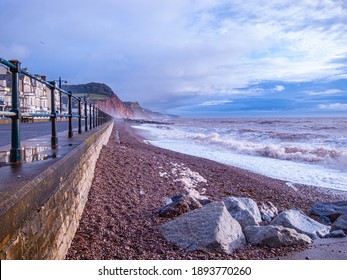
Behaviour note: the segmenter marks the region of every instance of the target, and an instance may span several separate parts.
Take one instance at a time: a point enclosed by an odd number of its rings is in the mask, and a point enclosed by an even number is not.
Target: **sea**
[[[186,154],[208,159],[228,165],[233,166],[273,178],[286,181],[289,186],[295,187],[295,184],[302,184],[338,190],[347,191],[347,118],[341,117],[312,117],[310,118],[231,118],[217,119],[213,118],[205,119],[201,118],[193,119],[173,119],[164,124],[144,124],[134,126],[135,128],[146,131],[148,142],[155,146]]]

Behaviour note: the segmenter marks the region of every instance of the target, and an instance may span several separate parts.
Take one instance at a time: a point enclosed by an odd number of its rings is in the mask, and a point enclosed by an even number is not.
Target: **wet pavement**
[[[68,131],[63,131],[58,133],[58,147],[55,149],[51,149],[50,143],[51,139],[51,135],[46,135],[22,141],[21,143],[23,151],[23,158],[25,162],[18,164],[9,164],[8,160],[10,145],[2,146],[0,148],[0,205],[3,206],[4,200],[7,197],[12,195],[21,188],[21,186],[34,179],[50,166],[54,167],[54,163],[59,160],[78,146],[88,137],[103,126],[97,128],[87,132],[83,132],[82,134],[78,134],[77,129],[74,129],[74,135],[71,139],[67,137]]]
[[[56,154],[56,151],[52,151],[51,147],[50,138],[50,123],[34,123],[32,124],[27,124],[23,127],[21,127],[21,138],[22,158],[25,163],[33,162],[35,161],[46,160],[52,157]],[[10,145],[5,141],[1,138],[6,130],[3,130],[0,134],[1,143],[7,143],[7,145],[0,145],[0,167],[7,165],[9,161]],[[68,131],[66,129],[66,123],[60,123],[58,133],[58,139],[62,139],[64,141],[59,145],[58,149],[70,144],[72,143],[63,143],[67,140],[73,140],[67,138]],[[77,128],[74,128],[74,136],[78,135]],[[23,134],[26,137],[22,137]],[[10,134],[10,130],[8,133]],[[77,121],[76,124],[77,127]]]
[[[22,141],[28,139],[40,137],[49,134],[51,131],[51,122],[35,122],[33,123],[20,123],[20,136]],[[0,124],[0,147],[11,144],[11,124]],[[61,132],[68,129],[68,121],[58,122],[56,124],[57,128],[57,132]],[[78,128],[78,121],[73,119],[73,128]],[[84,129],[84,122],[82,122],[83,127]]]
[[[20,225],[50,197],[56,192],[64,178],[69,176],[79,162],[82,155],[87,151],[90,146],[109,125],[105,124],[79,135],[75,129],[73,138],[68,138],[68,131],[58,132],[58,145],[55,149],[51,149],[51,135],[47,135],[27,140],[22,141],[22,149],[26,162],[15,164],[6,163],[6,153],[10,150],[10,145],[0,147],[3,155],[3,162],[0,166],[0,218],[1,222],[0,239],[5,243],[6,238],[10,238],[18,226]]]

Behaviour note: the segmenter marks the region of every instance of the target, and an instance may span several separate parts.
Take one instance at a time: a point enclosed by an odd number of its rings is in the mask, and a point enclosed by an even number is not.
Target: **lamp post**
[[[59,106],[59,111],[61,115],[62,113],[62,95],[61,91],[59,90],[59,101],[60,105]],[[67,81],[66,80],[62,80],[60,76],[59,78],[58,81],[59,82],[58,87],[59,85],[59,89],[63,88],[62,87],[62,83],[67,83]]]

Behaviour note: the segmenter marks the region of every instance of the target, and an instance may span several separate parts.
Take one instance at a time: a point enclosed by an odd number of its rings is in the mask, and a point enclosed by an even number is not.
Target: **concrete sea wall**
[[[94,174],[94,169],[102,147],[107,143],[113,128],[113,122],[110,122],[89,135],[82,143],[54,164],[45,169],[40,175],[25,183],[25,195],[12,198],[11,205],[6,205],[6,209],[1,209],[0,242],[0,259],[64,259],[75,233],[86,202]]]

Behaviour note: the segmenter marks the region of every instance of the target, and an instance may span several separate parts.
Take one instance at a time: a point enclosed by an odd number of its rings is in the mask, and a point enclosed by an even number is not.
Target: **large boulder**
[[[303,245],[311,243],[312,241],[310,237],[304,234],[299,233],[295,230],[291,228],[287,228],[280,226],[269,225],[267,226],[249,226],[244,229],[244,233],[248,242],[253,245],[275,247],[279,247],[297,245]]]
[[[343,238],[347,237],[347,236],[343,230],[339,229],[340,230],[333,230],[329,233],[326,235],[322,237],[324,238]]]
[[[261,216],[256,202],[253,200],[249,198],[231,197],[227,197],[224,202],[227,209],[232,217],[238,221],[243,229],[248,226],[257,225],[261,222]]]
[[[211,252],[232,253],[233,250],[245,244],[246,240],[240,225],[228,212],[223,202],[217,202],[212,202],[203,207],[184,214],[171,221],[159,226],[159,232],[169,241],[175,243],[189,251],[200,250],[200,251]]]
[[[334,222],[338,217],[344,214],[347,214],[347,201],[340,201],[336,202],[319,202],[315,203],[311,209],[311,214],[316,215],[322,217],[328,217],[330,222]]]
[[[347,214],[343,214],[345,215],[342,215],[334,222],[332,226],[332,230],[344,230],[342,231],[347,232]]]
[[[278,209],[269,201],[264,201],[266,202],[260,201],[262,202],[257,202],[257,204],[259,211],[261,215],[261,219],[264,221],[270,221],[275,217],[278,215]]]
[[[181,195],[180,196],[176,196],[172,198],[172,202],[158,209],[158,212],[160,216],[165,217],[175,217],[192,210],[202,207],[201,203],[194,198],[188,195],[187,196]]]
[[[321,224],[316,221],[305,215],[300,211],[296,209],[292,209],[290,210],[284,211],[274,218],[274,220],[270,223],[273,225],[280,225],[284,227],[291,228],[295,229],[297,232],[302,233],[307,235],[313,239],[316,239],[327,234],[330,230],[330,226],[328,226]]]

